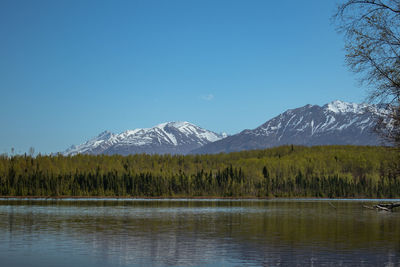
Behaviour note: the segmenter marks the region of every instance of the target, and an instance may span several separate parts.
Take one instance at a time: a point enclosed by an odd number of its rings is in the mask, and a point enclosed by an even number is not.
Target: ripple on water
[[[96,266],[199,266],[228,266],[303,265],[338,265],[351,266],[400,265],[400,212],[384,213],[363,209],[366,200],[313,200],[307,199],[293,200],[111,200],[0,200],[0,261],[7,266],[69,266],[73,265]],[[372,205],[377,200],[370,200],[368,205]]]

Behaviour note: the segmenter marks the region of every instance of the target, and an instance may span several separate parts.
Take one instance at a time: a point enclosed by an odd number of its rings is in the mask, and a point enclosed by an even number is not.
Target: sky
[[[365,89],[360,87],[355,76],[345,66],[343,37],[337,33],[331,19],[338,1],[308,0],[304,1],[292,0],[268,1],[260,0],[200,0],[93,1],[79,0],[1,0],[0,7],[0,153],[10,153],[12,147],[18,153],[28,152],[30,147],[43,154],[62,151],[73,144],[80,144],[106,130],[119,133],[128,129],[147,128],[166,121],[187,121],[213,131],[234,134],[246,129],[253,129],[286,110],[310,104],[323,105],[334,100],[362,103],[367,97]]]

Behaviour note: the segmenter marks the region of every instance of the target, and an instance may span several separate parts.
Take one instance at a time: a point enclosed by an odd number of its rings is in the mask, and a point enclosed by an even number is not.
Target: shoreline
[[[7,200],[11,199],[18,200],[79,200],[281,200],[303,200],[307,199],[312,200],[365,200],[388,201],[400,201],[400,198],[365,198],[361,197],[343,198],[340,197],[336,198],[312,197],[253,197],[249,196],[237,197],[227,197],[209,196],[173,197],[157,197],[135,196],[0,196],[0,200]]]

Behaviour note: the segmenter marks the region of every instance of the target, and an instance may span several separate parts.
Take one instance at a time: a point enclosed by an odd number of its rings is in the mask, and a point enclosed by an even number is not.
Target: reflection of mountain
[[[4,249],[4,244],[22,244],[26,247],[33,247],[33,251],[47,253],[49,257],[63,257],[77,254],[75,261],[85,260],[86,266],[113,266],[152,265],[163,266],[167,265],[184,266],[209,264],[222,265],[241,265],[245,263],[257,265],[306,265],[343,262],[352,265],[359,265],[362,261],[371,264],[389,264],[398,265],[400,261],[399,242],[400,230],[397,226],[399,217],[396,213],[383,219],[372,212],[365,212],[360,208],[361,202],[351,202],[335,201],[336,211],[326,201],[103,201],[93,201],[71,202],[65,201],[45,202],[23,202],[18,205],[12,205],[8,202],[0,201],[0,236],[4,237],[0,250],[0,259],[8,253]]]

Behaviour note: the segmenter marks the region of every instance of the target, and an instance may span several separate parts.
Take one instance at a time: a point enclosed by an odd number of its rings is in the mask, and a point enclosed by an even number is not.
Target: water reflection
[[[213,266],[263,266],[284,264],[303,265],[380,265],[395,266],[400,265],[400,212],[387,213],[363,209],[361,201],[335,201],[332,206],[328,201],[308,200],[242,201],[178,200],[78,200],[0,200],[0,262],[7,266],[69,266],[74,265],[97,266],[166,266],[196,266],[200,265]]]

